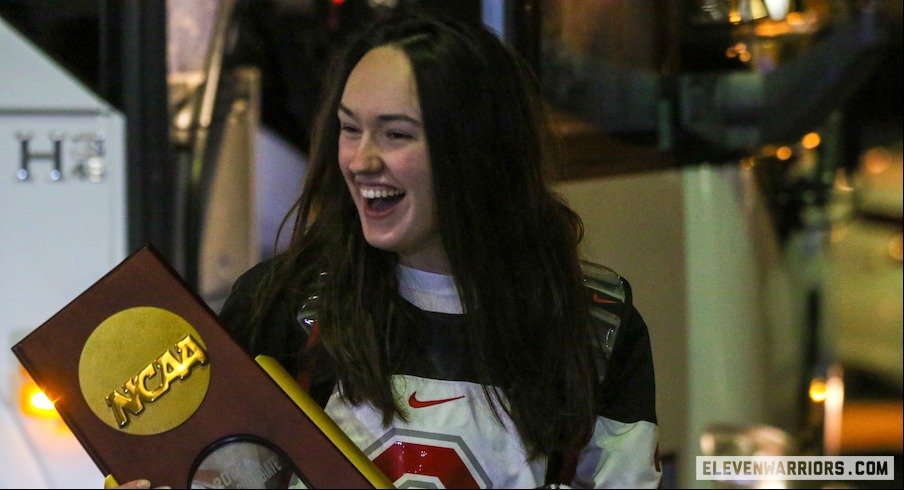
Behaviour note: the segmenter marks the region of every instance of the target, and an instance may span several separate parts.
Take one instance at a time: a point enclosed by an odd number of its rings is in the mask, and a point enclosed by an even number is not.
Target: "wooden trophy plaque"
[[[329,419],[283,371],[276,376],[267,373],[281,370],[276,362],[268,362],[266,370],[243,350],[219,323],[215,314],[151,248],[138,250],[12,348],[17,358],[53,402],[63,419],[103,473],[120,482],[141,478],[174,488],[354,488],[392,487],[387,480]]]

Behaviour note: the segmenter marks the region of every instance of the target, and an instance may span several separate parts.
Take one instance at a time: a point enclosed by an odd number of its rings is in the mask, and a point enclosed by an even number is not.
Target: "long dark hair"
[[[536,80],[522,60],[482,27],[419,14],[406,14],[376,23],[352,41],[337,60],[312,139],[308,174],[288,250],[278,257],[270,279],[261,292],[258,313],[250,328],[259,330],[267,308],[280,298],[300,305],[313,294],[319,297],[320,342],[304,356],[315,382],[334,379],[351,403],[369,403],[383,412],[385,424],[402,411],[394,403],[391,382],[410,332],[402,317],[395,270],[396,254],[376,249],[365,241],[354,205],[341,174],[337,158],[339,129],[337,110],[345,82],[356,63],[374,47],[390,45],[402,50],[411,62],[415,76],[433,175],[438,227],[461,298],[471,359],[487,397],[502,401],[532,455],[580,447],[592,431],[594,416],[594,381],[589,320],[576,248],[583,231],[579,217],[552,194],[545,183],[546,140]]]

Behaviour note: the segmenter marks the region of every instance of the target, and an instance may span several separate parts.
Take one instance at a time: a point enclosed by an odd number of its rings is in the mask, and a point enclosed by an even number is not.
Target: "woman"
[[[407,14],[376,23],[351,43],[337,63],[312,140],[309,172],[288,251],[244,274],[225,305],[220,318],[251,353],[274,356],[291,372],[297,373],[330,416],[397,486],[430,483],[451,487],[533,487],[558,483],[580,486],[656,487],[658,483],[652,365],[646,329],[628,296],[587,289],[577,251],[582,229],[579,217],[551,194],[544,180],[546,147],[535,81],[525,64],[492,35],[479,27]],[[609,314],[619,326],[616,344],[601,349],[591,311],[599,318]]]

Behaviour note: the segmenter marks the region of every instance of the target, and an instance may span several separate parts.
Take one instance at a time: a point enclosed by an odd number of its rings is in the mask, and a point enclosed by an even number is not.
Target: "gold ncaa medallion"
[[[170,311],[155,307],[136,307],[117,312],[102,322],[91,334],[84,345],[79,362],[79,380],[82,394],[91,410],[106,424],[118,430],[138,435],[152,435],[170,430],[182,424],[198,409],[206,394],[210,378],[210,368],[205,345],[195,329],[185,319]]]

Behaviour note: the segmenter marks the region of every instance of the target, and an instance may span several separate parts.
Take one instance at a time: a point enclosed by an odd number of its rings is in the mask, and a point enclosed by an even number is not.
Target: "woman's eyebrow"
[[[422,125],[420,121],[414,118],[404,114],[386,114],[384,115],[379,115],[378,120],[385,122],[400,121],[405,122],[419,126]]]
[[[423,124],[419,120],[406,114],[399,114],[391,113],[389,114],[382,114],[377,116],[377,119],[382,122],[402,121],[420,126]],[[354,112],[343,104],[339,103],[339,111],[350,117],[355,118],[357,117]]]

